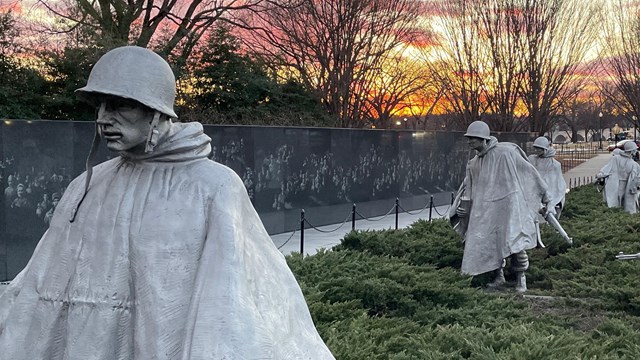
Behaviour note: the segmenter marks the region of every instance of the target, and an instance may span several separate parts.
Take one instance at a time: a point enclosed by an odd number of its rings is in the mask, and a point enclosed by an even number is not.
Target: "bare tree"
[[[588,78],[588,68],[581,67],[588,51],[595,40],[598,9],[599,3],[574,0],[453,0],[436,3],[440,13],[434,24],[440,35],[440,61],[450,67],[439,76],[448,89],[446,95],[454,111],[462,115],[465,123],[482,118],[491,122],[493,130],[512,131],[521,125],[516,118],[516,113],[526,114],[529,130],[544,134],[552,125],[560,102],[573,97],[580,88],[576,83]],[[579,69],[583,76],[575,76]]]
[[[202,36],[218,21],[222,21],[238,25],[234,15],[238,11],[256,9],[263,0],[190,0],[186,2],[173,0],[63,0],[38,0],[42,5],[58,18],[57,27],[51,31],[72,32],[80,28],[85,32],[93,34],[98,44],[108,48],[121,45],[130,44],[146,47],[152,47],[166,56],[170,54],[182,59],[187,59]]]
[[[436,81],[434,77],[426,76],[424,80],[427,81],[416,92],[409,96],[404,100],[406,110],[413,119],[414,129],[427,129],[428,122],[432,114],[438,110],[442,110],[443,108],[441,99],[444,97],[444,87]]]
[[[601,63],[603,71],[606,76],[601,86],[602,91],[607,97],[633,125],[637,127],[640,116],[640,17],[638,17],[637,10],[633,10],[634,3],[628,0],[619,0],[612,4],[608,12],[611,20],[604,23],[605,27],[601,58]]]
[[[497,131],[514,131],[514,115],[519,102],[519,91],[521,90],[524,73],[521,66],[523,54],[522,33],[522,13],[520,7],[519,0],[481,0],[471,3],[476,6],[472,9],[477,12],[479,32],[482,36],[483,44],[487,55],[482,76],[484,85],[482,90],[487,102],[488,110],[494,117],[490,127]]]
[[[486,102],[482,95],[483,83],[481,71],[485,62],[486,53],[482,49],[481,37],[478,24],[482,21],[478,17],[478,12],[474,10],[472,2],[465,0],[435,1],[432,6],[440,16],[433,18],[431,31],[438,36],[436,41],[437,51],[431,51],[434,49],[425,48],[425,62],[431,66],[431,72],[436,76],[444,88],[444,97],[450,110],[458,114],[459,122],[458,127],[465,127],[473,121],[478,120],[487,107]]]
[[[514,126],[514,113],[519,100],[518,96],[523,76],[521,68],[522,47],[521,40],[521,14],[517,0],[456,0],[436,3],[441,15],[433,24],[439,31],[439,48],[435,53],[438,61],[431,63],[439,65],[436,71],[445,87],[445,95],[453,111],[461,115],[462,120],[456,127],[464,127],[472,121],[482,118],[490,121],[493,129],[499,131],[512,131]]]
[[[315,92],[330,113],[339,119],[337,126],[356,127],[365,125],[364,103],[368,97],[364,84],[372,78],[371,72],[379,71],[381,63],[394,48],[409,41],[415,30],[413,23],[416,19],[420,4],[414,0],[283,0],[276,5],[272,4],[259,13],[254,13],[250,25],[259,29],[250,33],[249,45],[267,57],[277,70],[288,69],[299,77],[300,81]]]
[[[525,51],[522,66],[526,72],[522,95],[529,117],[530,130],[542,135],[550,129],[553,124],[553,118],[559,110],[559,104],[570,101],[580,89],[575,83],[588,78],[590,69],[581,67],[591,46],[597,39],[597,28],[601,14],[599,11],[602,5],[598,2],[586,2],[578,0],[523,0]],[[575,76],[579,71],[583,73],[582,77]]]
[[[365,112],[364,116],[374,125],[379,128],[388,128],[392,117],[405,112],[411,106],[410,97],[415,97],[419,91],[427,85],[429,81],[423,65],[419,59],[403,56],[402,51],[394,51],[381,65],[379,71],[371,72],[371,78],[363,81],[361,93],[367,93],[364,104]]]
[[[574,143],[578,141],[578,130],[583,129],[585,132],[585,141],[590,140],[598,140],[600,135],[599,128],[600,123],[599,115],[605,105],[600,90],[595,87],[591,84],[585,87],[580,85],[580,89],[575,89],[571,98],[565,97],[558,104],[555,121],[549,131],[551,134],[553,129],[562,127],[566,128],[570,139]]]

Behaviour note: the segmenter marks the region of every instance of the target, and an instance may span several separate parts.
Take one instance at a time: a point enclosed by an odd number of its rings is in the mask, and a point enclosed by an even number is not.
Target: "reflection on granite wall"
[[[205,126],[205,131],[212,139],[212,158],[232,168],[244,181],[246,188],[268,231],[274,233],[291,230],[298,225],[300,208],[316,216],[308,218],[315,226],[342,221],[353,203],[357,203],[361,213],[372,216],[386,213],[398,197],[406,210],[424,207],[429,195],[446,193],[442,201],[448,201],[450,192],[455,191],[461,182],[467,160],[471,154],[461,133],[339,129],[226,126]],[[46,229],[58,200],[71,180],[82,172],[94,132],[94,123],[47,121],[4,121],[0,126],[0,178],[4,194],[0,201],[0,280],[13,278],[26,264],[38,241]],[[516,142],[526,149],[530,134],[498,134],[499,140]],[[102,161],[114,156],[101,146],[97,158]]]

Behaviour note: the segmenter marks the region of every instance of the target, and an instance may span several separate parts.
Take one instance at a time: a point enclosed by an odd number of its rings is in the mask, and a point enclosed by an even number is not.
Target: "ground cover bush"
[[[486,277],[467,277],[459,274],[463,245],[446,221],[418,221],[406,230],[356,231],[349,233],[334,249],[303,258],[298,253],[287,258],[304,292],[317,328],[338,360],[386,359],[401,360],[412,359],[640,359],[640,261],[621,261],[614,259],[617,252],[640,253],[640,215],[630,215],[618,209],[607,209],[594,186],[582,186],[569,193],[561,223],[575,242],[571,247],[549,226],[542,225],[542,236],[546,247],[530,251],[529,290],[524,298],[508,288],[492,292],[485,290]],[[512,274],[507,273],[507,280],[513,281]]]

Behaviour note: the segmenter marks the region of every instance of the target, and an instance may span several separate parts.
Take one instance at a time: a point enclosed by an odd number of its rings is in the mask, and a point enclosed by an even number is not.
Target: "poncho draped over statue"
[[[153,153],[137,157],[126,154],[96,166],[88,191],[74,222],[70,222],[72,211],[84,193],[85,173],[72,182],[57,207],[51,225],[40,241],[29,263],[0,296],[0,358],[14,360],[56,359],[93,360],[208,359],[214,360],[271,359],[334,359],[315,329],[300,288],[281,253],[276,249],[251,203],[241,180],[232,170],[208,159],[210,138],[204,134],[200,123],[176,123]]]
[[[538,212],[544,202],[548,201],[546,185],[538,172],[528,160],[526,154],[514,143],[500,143],[492,136],[484,150],[469,161],[464,181],[460,188],[449,213],[450,221],[458,233],[464,237],[465,243],[461,272],[468,275],[477,275],[500,268],[504,259],[523,250],[535,248],[539,239]],[[463,195],[471,199],[471,207],[467,220],[459,218],[455,211]]]
[[[555,149],[550,148],[545,150],[542,155],[531,155],[528,157],[529,161],[533,164],[546,184],[549,197],[549,208],[554,206],[560,204],[564,207],[567,186],[563,176],[560,162],[554,159],[556,153]]]
[[[626,211],[633,214],[637,212],[638,202],[638,188],[640,185],[640,164],[634,161],[630,154],[621,151],[618,155],[612,156],[609,162],[600,170],[596,176],[598,178],[605,178],[605,187],[603,193],[604,200],[606,201],[608,207],[622,207]]]

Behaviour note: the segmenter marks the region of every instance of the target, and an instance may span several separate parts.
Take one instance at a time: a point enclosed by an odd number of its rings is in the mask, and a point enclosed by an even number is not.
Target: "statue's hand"
[[[551,206],[548,204],[545,205],[546,211],[545,215],[547,214],[551,214],[555,216],[557,213],[555,206]]]
[[[539,210],[538,212],[543,216],[545,216],[548,210],[548,208],[546,204],[544,204]]]
[[[460,217],[466,217],[468,215],[466,210],[462,209],[461,207],[457,207],[456,210],[456,214]]]

